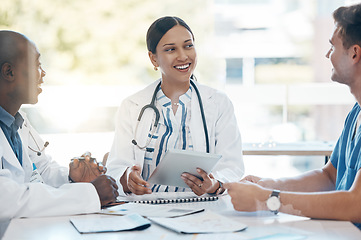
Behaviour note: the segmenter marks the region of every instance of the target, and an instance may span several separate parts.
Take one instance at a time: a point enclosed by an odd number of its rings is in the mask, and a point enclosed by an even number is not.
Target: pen
[[[73,160],[77,159],[80,160],[85,160],[85,157],[75,157],[70,160]],[[92,161],[96,160],[96,158],[94,158],[90,157],[91,162]]]

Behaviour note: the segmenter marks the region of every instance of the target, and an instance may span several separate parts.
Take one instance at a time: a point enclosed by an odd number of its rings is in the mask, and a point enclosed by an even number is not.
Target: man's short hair
[[[339,30],[340,36],[343,42],[343,46],[347,49],[356,44],[357,45],[361,46],[361,4],[357,4],[351,6],[345,7],[341,7],[337,9],[333,12],[333,17],[335,21],[336,26]]]

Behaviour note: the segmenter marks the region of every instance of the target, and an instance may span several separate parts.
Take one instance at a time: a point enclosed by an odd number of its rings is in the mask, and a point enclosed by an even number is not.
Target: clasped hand
[[[69,177],[75,182],[91,182],[97,177],[106,172],[106,168],[97,162],[95,158],[91,158],[91,153],[87,152],[80,157],[73,158],[69,164]]]

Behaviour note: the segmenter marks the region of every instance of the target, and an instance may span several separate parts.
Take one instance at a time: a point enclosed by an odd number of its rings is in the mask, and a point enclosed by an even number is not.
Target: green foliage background
[[[155,73],[148,58],[145,42],[145,35],[148,28],[155,19],[167,15],[175,15],[184,19],[191,27],[195,35],[197,47],[199,55],[197,72],[199,76],[203,76],[205,82],[216,81],[213,66],[218,64],[209,57],[213,49],[205,48],[207,39],[212,38],[213,18],[211,10],[212,1],[202,0],[183,1],[167,0],[34,0],[2,0],[0,6],[0,28],[18,31],[26,35],[36,43],[42,55],[41,61],[47,73],[46,84],[53,85],[83,84],[88,85],[101,85],[141,84],[148,83],[159,77],[159,72]],[[207,71],[211,66],[212,72]]]

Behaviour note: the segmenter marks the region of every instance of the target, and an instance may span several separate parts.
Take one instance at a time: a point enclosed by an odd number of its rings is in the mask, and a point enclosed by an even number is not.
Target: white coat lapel
[[[22,126],[18,131],[19,134],[22,142],[23,156],[27,151],[28,150],[27,148],[29,145],[29,137],[28,139],[30,129],[29,129],[27,120],[25,119],[24,118],[24,122]]]
[[[8,141],[3,131],[1,129],[0,138],[0,142],[3,149],[3,163],[4,168],[9,168],[10,166],[7,165],[11,165],[11,167],[17,169],[18,171],[23,172],[22,166],[20,164]]]
[[[29,150],[28,145],[29,147],[30,126],[27,125],[29,124],[26,118],[24,118],[24,122],[21,128],[18,130],[22,143],[23,156],[22,163],[22,168],[24,169],[25,175],[25,181],[29,181],[33,170],[33,166],[32,165],[33,163],[29,156]]]

